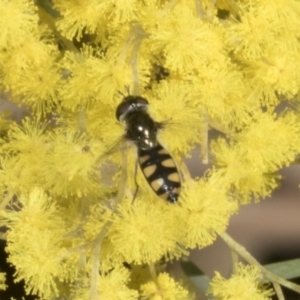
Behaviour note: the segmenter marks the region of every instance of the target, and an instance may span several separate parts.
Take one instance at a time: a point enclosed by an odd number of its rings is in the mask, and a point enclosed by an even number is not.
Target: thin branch
[[[237,134],[232,131],[230,131],[230,129],[225,128],[223,125],[214,120],[208,116],[207,115],[208,119],[208,124],[214,129],[221,132],[222,133],[226,135],[232,139],[236,140],[237,138]]]
[[[141,45],[144,38],[147,37],[147,34],[139,24],[135,24],[134,26],[133,24],[133,30],[135,34],[135,38],[133,47],[130,59],[129,60],[129,64],[130,64],[132,68],[133,84],[133,94],[136,95],[140,95],[139,77],[138,64],[138,58]]]
[[[159,288],[158,282],[157,279],[157,275],[155,267],[155,265],[156,264],[153,263],[149,264],[149,269],[151,277],[154,283],[156,284],[157,288]]]
[[[239,256],[238,256],[237,252],[236,252],[231,249],[232,265],[232,273],[236,273],[237,264],[239,260]]]
[[[94,241],[94,246],[92,258],[93,264],[92,262],[91,281],[89,299],[93,300],[97,299],[98,295],[98,285],[99,265],[99,258],[100,254],[101,244],[107,233],[109,228],[112,224],[112,221],[108,221],[102,229],[100,233]]]
[[[101,244],[113,222],[112,220],[108,220],[104,225],[99,233],[95,239],[90,242],[80,246],[69,249],[67,255],[76,252],[81,252],[89,248],[93,248],[92,260],[91,281],[89,297],[90,300],[95,300],[98,296],[98,283],[100,251],[101,249]],[[119,204],[122,202],[125,191],[127,180],[127,158],[126,151],[123,151],[122,155],[123,165],[118,192],[115,204],[113,208],[113,212],[115,212]]]
[[[115,67],[117,68],[121,65],[123,65],[126,60],[127,55],[129,51],[129,49],[133,43],[135,35],[134,36],[134,31],[133,27],[132,27],[128,34],[128,35],[124,44],[122,50],[119,55],[117,59]]]
[[[195,0],[196,8],[196,13],[197,17],[201,19],[205,19],[206,17],[203,7],[202,2],[201,0]]]
[[[274,282],[273,283],[274,289],[278,298],[278,300],[285,300],[285,298],[282,291],[281,287],[278,283]]]
[[[61,44],[65,50],[68,50],[74,53],[79,53],[79,51],[72,42],[63,36],[57,29],[55,25],[55,18],[52,16],[45,10],[42,7],[38,6],[38,13],[42,21],[44,21],[49,27],[53,32],[56,38]]]
[[[271,281],[277,283],[290,289],[298,293],[300,293],[300,285],[298,285],[286,280],[283,278],[269,271],[262,266],[245,248],[230,237],[227,233],[224,233],[220,235],[220,236],[232,250],[236,252],[249,263],[258,266],[265,277]]]
[[[212,19],[213,15],[213,14],[217,0],[211,0],[209,4],[208,5],[207,11],[206,13],[209,18]]]

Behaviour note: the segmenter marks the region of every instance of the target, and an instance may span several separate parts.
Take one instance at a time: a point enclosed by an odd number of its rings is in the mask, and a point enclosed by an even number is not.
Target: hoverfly
[[[180,193],[181,187],[181,183],[179,173],[174,160],[165,148],[158,142],[157,137],[158,130],[162,128],[162,124],[153,120],[148,112],[148,108],[149,102],[144,97],[129,95],[124,97],[122,101],[118,106],[116,110],[116,118],[125,125],[125,138],[134,143],[137,148],[138,162],[142,172],[148,183],[157,196],[172,203],[176,203]]]

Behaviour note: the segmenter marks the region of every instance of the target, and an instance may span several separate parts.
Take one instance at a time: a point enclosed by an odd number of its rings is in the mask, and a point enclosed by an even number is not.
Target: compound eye
[[[125,114],[131,109],[132,103],[128,102],[123,102],[119,104],[116,111],[116,117],[119,121],[122,116],[123,115]]]
[[[143,109],[148,106],[149,103],[148,103],[147,99],[144,98],[139,96],[134,96],[130,95],[124,98],[122,103],[120,103],[116,110],[116,118],[120,121],[122,118],[122,116],[125,116],[129,111],[134,110],[141,108]]]
[[[142,97],[136,97],[136,102],[138,106],[145,106],[149,104],[148,100]]]

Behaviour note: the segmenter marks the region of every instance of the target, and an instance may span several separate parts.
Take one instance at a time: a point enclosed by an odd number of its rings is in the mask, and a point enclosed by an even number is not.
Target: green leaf
[[[291,279],[295,278],[300,277],[300,258],[296,258],[298,259],[294,259],[286,261],[264,265],[264,266],[267,270],[272,272],[279,276],[284,278],[287,279]]]
[[[204,294],[205,294],[209,284],[210,280],[210,278],[203,273],[193,262],[189,261],[181,261],[181,265],[182,269],[186,275],[195,286]]]

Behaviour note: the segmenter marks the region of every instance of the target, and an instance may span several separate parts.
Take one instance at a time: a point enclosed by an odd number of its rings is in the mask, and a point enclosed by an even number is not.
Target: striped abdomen
[[[156,146],[148,150],[138,149],[138,158],[141,169],[146,179],[151,187],[159,197],[170,202],[175,203],[180,193],[181,185],[179,173],[176,166],[174,161],[170,154],[159,144]]]

